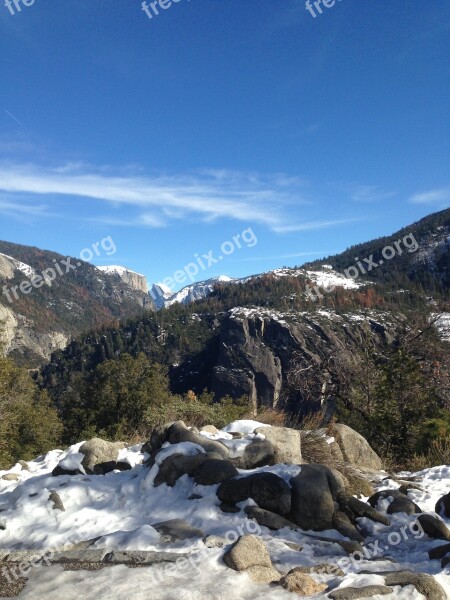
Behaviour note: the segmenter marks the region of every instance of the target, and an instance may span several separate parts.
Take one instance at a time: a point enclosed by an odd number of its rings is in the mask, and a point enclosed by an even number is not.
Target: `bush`
[[[232,421],[243,418],[247,414],[249,406],[248,399],[246,396],[234,401],[229,396],[218,402],[213,402],[213,395],[204,391],[200,397],[196,397],[193,392],[188,392],[184,397],[178,396],[172,396],[168,402],[154,406],[149,407],[145,414],[144,421],[146,428],[150,431],[158,426],[171,421],[181,420],[190,426],[200,427],[211,424],[221,428]]]
[[[55,409],[52,407],[46,392],[41,392],[33,382],[25,369],[18,368],[9,358],[0,357],[0,468],[7,468],[16,461],[20,459],[29,460],[59,445],[62,431],[62,424]]]

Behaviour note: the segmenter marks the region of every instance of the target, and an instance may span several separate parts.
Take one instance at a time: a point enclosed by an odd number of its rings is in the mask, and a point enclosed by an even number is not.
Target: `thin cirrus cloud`
[[[128,221],[107,215],[103,218],[111,223],[157,227],[167,225],[174,219],[191,218],[206,222],[229,218],[262,223],[273,229],[288,220],[283,208],[295,200],[297,204],[304,203],[295,189],[277,176],[273,178],[232,172],[227,178],[224,171],[183,175],[169,175],[146,177],[139,175],[115,176],[92,170],[81,171],[78,167],[72,171],[62,166],[55,169],[43,169],[33,165],[0,165],[0,191],[10,194],[27,195],[27,199],[34,196],[66,196],[83,198],[106,203],[115,208],[124,206],[137,210],[138,214]]]
[[[417,193],[410,197],[410,202],[417,204],[430,204],[437,203],[448,204],[450,201],[450,186],[446,187],[440,188],[427,191],[419,193]]]
[[[77,163],[64,165],[52,169],[30,164],[0,164],[0,192],[7,193],[10,199],[18,199],[16,207],[23,201],[22,210],[32,216],[43,216],[43,206],[34,211],[32,202],[33,198],[67,197],[84,199],[99,203],[112,210],[100,210],[94,221],[117,226],[158,228],[165,227],[180,219],[209,223],[224,219],[232,219],[263,224],[275,232],[282,234],[328,228],[354,222],[356,218],[318,221],[300,221],[295,218],[295,207],[312,205],[304,197],[305,182],[298,178],[277,173],[269,176],[226,170],[207,170],[186,174],[144,176],[139,173],[113,175],[108,168],[97,169]],[[128,208],[127,216],[117,214],[117,208]],[[11,208],[0,206],[1,213]]]

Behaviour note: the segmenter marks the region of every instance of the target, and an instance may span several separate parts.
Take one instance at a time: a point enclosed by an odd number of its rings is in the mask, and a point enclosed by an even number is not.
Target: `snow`
[[[246,519],[244,508],[255,503],[251,499],[239,504],[240,513],[223,513],[220,509],[215,486],[198,486],[186,475],[180,478],[174,487],[152,485],[162,461],[173,453],[191,455],[204,451],[199,445],[185,442],[173,445],[165,444],[151,469],[141,464],[147,456],[139,444],[122,450],[119,457],[134,468],[122,472],[116,471],[103,476],[83,475],[51,477],[52,470],[61,461],[69,468],[80,468],[80,443],[64,451],[55,450],[28,463],[29,471],[15,465],[9,472],[20,474],[20,481],[0,481],[0,524],[7,527],[0,532],[0,547],[6,549],[43,549],[66,546],[79,541],[99,538],[93,547],[107,549],[168,551],[183,554],[190,553],[188,566],[162,564],[140,569],[130,569],[121,565],[94,571],[66,571],[59,565],[32,569],[26,588],[19,594],[18,599],[75,600],[120,600],[124,598],[162,600],[288,600],[295,597],[282,588],[254,583],[245,575],[234,572],[222,563],[223,549],[206,547],[199,538],[166,544],[152,525],[158,522],[180,518],[208,534],[224,536],[230,543],[245,533],[259,534],[265,541],[275,567],[283,574],[298,565],[309,566],[322,563],[336,564],[344,570],[345,577],[338,580],[331,575],[314,575],[315,580],[341,587],[383,584],[384,580],[378,572],[403,569],[432,574],[450,596],[450,568],[440,569],[439,561],[429,561],[428,550],[444,542],[430,539],[418,530],[414,530],[415,516],[393,514],[390,528],[363,518],[358,523],[367,530],[366,550],[375,561],[364,557],[359,561],[351,561],[339,546],[314,540],[319,535],[340,539],[345,539],[335,530],[318,533],[287,530],[271,531]],[[422,489],[409,491],[409,497],[428,512],[432,512],[438,499],[449,491],[450,465],[422,470],[417,473],[400,473],[399,478],[412,478]],[[264,424],[251,420],[241,420],[230,424],[216,434],[202,433],[207,438],[220,439],[237,454],[255,437],[254,430]],[[276,465],[247,471],[240,470],[240,475],[265,471],[275,473],[287,481],[300,472],[301,465]],[[412,587],[395,587],[393,593],[383,597],[387,600],[424,600]],[[377,489],[398,488],[400,484],[381,471],[377,476]],[[51,490],[56,490],[64,505],[65,511],[54,511],[48,498]],[[295,542],[304,548],[299,552],[291,549],[285,542]],[[232,440],[230,431],[241,432],[245,438]],[[326,591],[313,597],[325,600],[328,595]],[[196,500],[188,500],[193,493],[203,496]],[[443,520],[450,526],[450,519]]]
[[[31,280],[32,278],[37,276],[37,271],[31,267],[31,266],[3,253],[0,253],[3,256],[7,259],[12,262],[15,269],[21,271],[27,278]]]
[[[120,276],[129,273],[137,275],[141,277],[145,277],[143,275],[123,266],[115,265],[111,265],[109,266],[101,266],[95,267],[99,270],[105,273],[110,274],[116,274]]]
[[[446,312],[442,312],[444,313],[440,313],[438,320],[435,322],[435,326],[439,333],[441,338],[445,341],[450,341],[450,313]],[[435,319],[438,315],[432,313],[431,317]]]
[[[257,428],[262,427],[268,427],[268,425],[254,420],[239,420],[231,423],[222,429],[222,431],[227,432],[233,432],[247,434],[253,433]]]

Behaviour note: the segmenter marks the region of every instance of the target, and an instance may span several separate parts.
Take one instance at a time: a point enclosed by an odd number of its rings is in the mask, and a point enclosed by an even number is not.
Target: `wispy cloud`
[[[39,217],[48,216],[48,207],[45,205],[29,204],[21,202],[12,202],[8,199],[5,199],[0,196],[0,215],[6,216],[26,223],[30,223]]]
[[[114,175],[75,163],[51,169],[40,168],[35,165],[0,164],[0,190],[12,194],[27,194],[27,198],[35,196],[69,196],[104,202],[117,207],[123,206],[136,208],[137,215],[125,222],[113,215],[108,222],[116,224],[153,227],[162,227],[175,218],[187,218],[198,221],[211,222],[220,219],[231,219],[261,223],[274,230],[282,230],[290,222],[287,207],[293,204],[308,204],[300,192],[301,180],[278,174],[268,176],[224,170],[146,177],[140,174]]]
[[[326,256],[331,255],[329,251],[307,251],[303,252],[270,256],[266,256],[252,257],[233,259],[229,259],[229,262],[247,262],[258,261],[279,260],[295,258],[313,256]]]
[[[410,197],[410,202],[417,204],[432,204],[436,203],[443,204],[450,202],[450,186],[442,188],[434,189],[416,194]]]
[[[312,221],[296,224],[283,225],[274,227],[274,230],[279,233],[283,233],[296,232],[318,230],[334,227],[335,226],[344,225],[363,220],[363,217],[349,217],[351,218],[338,219],[334,220],[318,221]]]
[[[391,198],[397,194],[391,191],[385,191],[381,190],[378,186],[366,185],[356,185],[351,192],[351,199],[356,202],[369,203],[377,202],[385,200]]]

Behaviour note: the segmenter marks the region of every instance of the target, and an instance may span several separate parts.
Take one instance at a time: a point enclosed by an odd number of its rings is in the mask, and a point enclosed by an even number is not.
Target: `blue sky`
[[[294,265],[342,250],[350,245],[392,232],[432,212],[448,207],[450,198],[449,56],[450,6],[447,0],[427,2],[342,0],[313,18],[301,0],[180,0],[150,20],[137,0],[38,0],[14,14],[0,3],[0,238],[73,255],[109,235],[114,239],[118,253],[96,259],[96,265],[121,264],[145,274],[151,282],[164,279],[191,261],[196,254],[216,253],[223,242],[251,227],[259,243],[237,250],[200,275],[204,278],[222,274],[241,276],[286,265]]]

